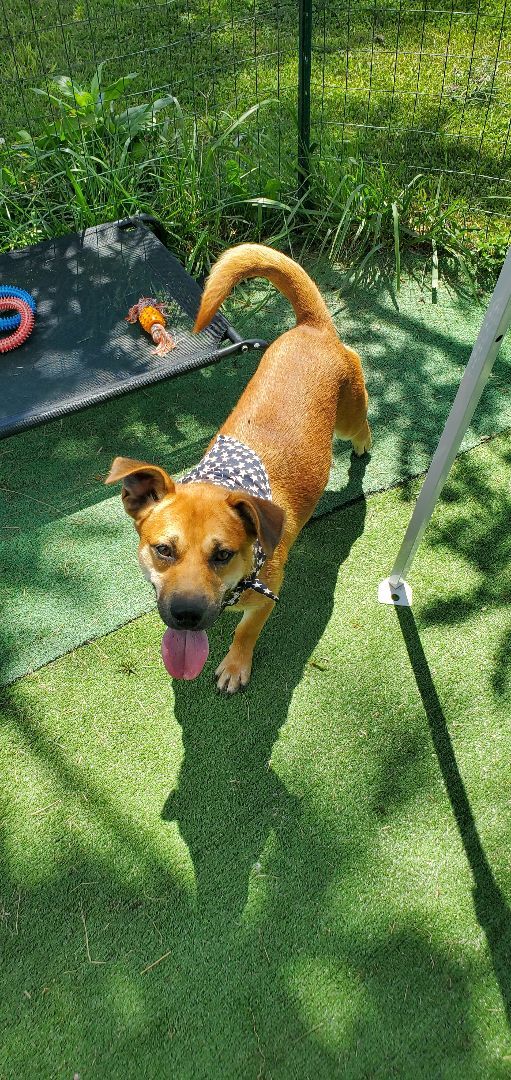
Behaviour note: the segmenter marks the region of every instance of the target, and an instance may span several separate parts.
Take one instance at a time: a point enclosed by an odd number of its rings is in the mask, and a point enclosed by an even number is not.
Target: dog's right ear
[[[123,480],[122,497],[125,510],[132,517],[136,519],[153,505],[175,490],[174,482],[162,468],[134,460],[121,457],[115,457],[105,483],[114,483]]]

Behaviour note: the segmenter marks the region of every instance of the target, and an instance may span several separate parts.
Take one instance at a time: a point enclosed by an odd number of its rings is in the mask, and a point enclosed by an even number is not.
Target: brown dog
[[[197,333],[207,326],[236,283],[248,278],[266,277],[288,298],[296,313],[296,325],[270,345],[242,396],[212,444],[214,457],[203,459],[203,469],[186,482],[174,482],[162,468],[117,456],[106,482],[123,481],[122,497],[127,513],[133,518],[140,538],[138,562],[155,588],[159,612],[164,622],[176,632],[170,646],[181,652],[168,669],[177,676],[194,677],[205,663],[204,633],[227,604],[237,600],[236,586],[243,588],[234,609],[244,611],[229,650],[216,672],[218,688],[232,694],[250,681],[254,646],[274,606],[290,548],[313,511],[325,487],[331,466],[333,433],[351,441],[357,456],[371,449],[371,435],[367,420],[367,396],[359,355],[340,342],[319,290],[303,269],[286,256],[263,246],[246,243],[225,252],[214,266],[207,282],[194,328]],[[243,468],[249,469],[251,460],[262,484],[258,487],[236,481],[240,473],[222,462],[225,449],[241,453]],[[266,555],[260,581],[256,573]],[[265,469],[272,492],[263,483]]]

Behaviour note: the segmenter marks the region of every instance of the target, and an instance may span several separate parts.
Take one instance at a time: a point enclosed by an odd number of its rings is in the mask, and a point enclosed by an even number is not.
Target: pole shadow
[[[443,710],[431,674],[412,611],[408,609],[397,607],[396,611],[416,682],[424,707],[441,774],[449,799],[473,878],[473,899],[476,918],[485,935],[495,975],[502,999],[508,1025],[511,1029],[511,911],[495,880],[480,839],[468,796],[457,763]]]

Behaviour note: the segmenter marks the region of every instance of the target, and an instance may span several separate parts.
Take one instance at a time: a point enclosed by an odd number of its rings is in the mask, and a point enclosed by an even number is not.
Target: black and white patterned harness
[[[219,435],[211,448],[199,463],[178,482],[185,484],[203,482],[208,482],[232,490],[240,490],[257,497],[271,500],[271,488],[266,470],[262,462],[253,450],[229,436]],[[251,589],[264,595],[277,602],[278,598],[257,576],[267,558],[258,540],[254,544],[254,566],[251,574],[239,581],[224,599],[222,607],[232,606],[237,603],[244,590]]]

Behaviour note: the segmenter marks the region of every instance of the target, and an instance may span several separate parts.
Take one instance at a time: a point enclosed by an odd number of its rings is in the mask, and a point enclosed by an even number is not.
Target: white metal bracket
[[[412,590],[410,586],[406,581],[402,580],[396,585],[392,585],[389,577],[379,583],[378,590],[378,601],[383,604],[394,606],[412,607]]]

